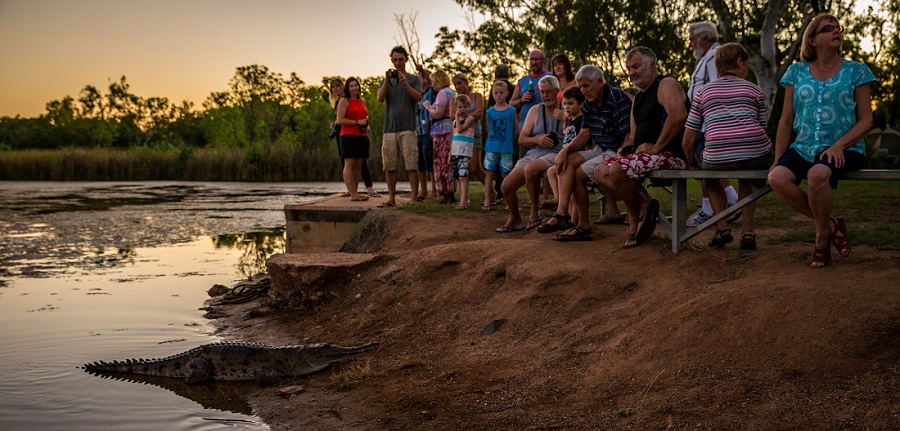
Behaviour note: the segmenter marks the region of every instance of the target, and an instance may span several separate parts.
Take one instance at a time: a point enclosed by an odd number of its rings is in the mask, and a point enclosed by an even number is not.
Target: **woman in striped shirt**
[[[687,122],[683,145],[689,163],[710,170],[746,170],[768,169],[772,164],[774,155],[772,143],[765,131],[767,113],[763,93],[757,85],[747,81],[749,54],[739,43],[729,43],[722,46],[715,51],[715,62],[720,78],[704,86],[695,96]],[[742,208],[743,230],[739,248],[751,250],[756,249],[756,241],[753,229],[754,201]],[[705,181],[706,187],[715,214],[725,210],[727,203],[725,191],[720,181]],[[712,247],[723,247],[734,240],[726,219],[719,221],[715,235],[708,244]],[[764,185],[764,180],[739,180],[738,196],[742,199]],[[705,128],[706,143],[700,161],[695,160],[694,144],[699,131]]]

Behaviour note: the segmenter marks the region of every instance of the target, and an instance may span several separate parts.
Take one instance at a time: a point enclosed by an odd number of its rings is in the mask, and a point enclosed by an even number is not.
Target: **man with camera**
[[[396,205],[396,184],[399,178],[398,169],[404,165],[408,173],[411,189],[410,202],[415,202],[418,191],[418,156],[416,122],[417,103],[422,97],[422,86],[419,77],[406,72],[407,52],[403,46],[395,46],[390,55],[393,68],[386,71],[385,78],[380,85],[377,96],[378,102],[386,102],[382,147],[382,159],[389,193],[388,200],[379,207],[392,207]]]
[[[524,156],[520,158],[513,169],[503,181],[502,190],[510,212],[510,217],[504,225],[494,230],[499,233],[505,233],[534,228],[540,225],[542,221],[539,210],[540,178],[548,169],[555,164],[556,156],[562,147],[562,140],[565,114],[560,108],[560,104],[558,100],[559,82],[557,78],[551,75],[540,79],[538,86],[541,103],[534,106],[529,110],[519,137],[519,145],[528,148]],[[527,224],[523,222],[518,206],[517,191],[524,183],[527,187],[531,201],[529,219]]]

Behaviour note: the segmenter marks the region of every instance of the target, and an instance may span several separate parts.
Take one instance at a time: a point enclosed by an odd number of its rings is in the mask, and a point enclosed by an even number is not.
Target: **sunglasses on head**
[[[837,25],[833,25],[829,24],[829,25],[824,26],[818,31],[813,35],[817,35],[823,33],[828,33],[832,32],[836,29],[838,29],[838,34],[842,34],[844,30],[843,26]]]

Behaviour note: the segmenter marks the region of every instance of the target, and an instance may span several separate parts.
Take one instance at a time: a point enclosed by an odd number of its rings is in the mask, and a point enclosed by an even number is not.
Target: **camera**
[[[367,130],[368,124],[364,124],[359,126],[359,129],[361,133],[365,133]]]
[[[548,133],[548,137],[553,141],[554,146],[555,146],[559,145],[560,142],[559,137],[555,131]]]
[[[398,79],[399,75],[399,72],[396,70],[391,70],[390,73],[390,78],[397,79]]]
[[[331,127],[331,131],[329,135],[329,139],[333,139],[338,135],[339,131],[338,127],[334,125]]]

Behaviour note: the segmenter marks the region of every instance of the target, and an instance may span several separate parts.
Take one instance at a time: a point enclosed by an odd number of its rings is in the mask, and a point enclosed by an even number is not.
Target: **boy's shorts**
[[[501,173],[507,173],[511,172],[513,165],[513,153],[504,153],[486,152],[483,163],[483,169],[492,172],[497,170],[498,165]]]

